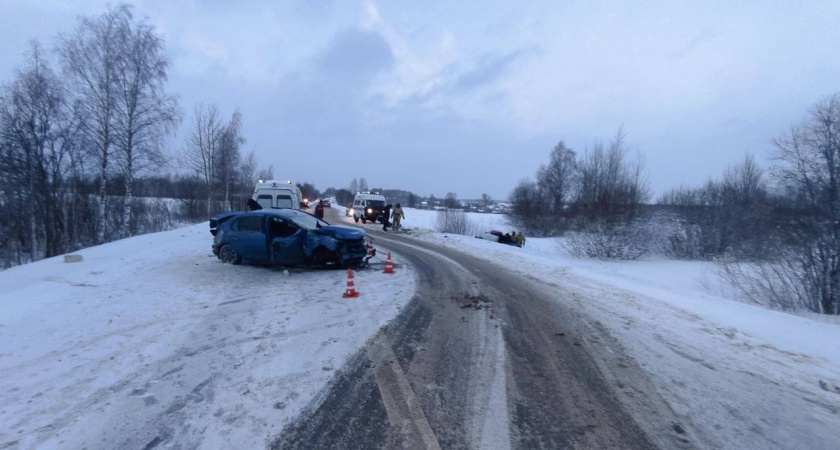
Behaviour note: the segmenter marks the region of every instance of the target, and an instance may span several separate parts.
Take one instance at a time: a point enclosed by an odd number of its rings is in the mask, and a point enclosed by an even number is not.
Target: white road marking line
[[[411,424],[419,435],[423,449],[440,450],[441,448],[415,395],[393,351],[384,334],[380,333],[375,339],[368,351],[368,355],[375,367],[375,379],[383,401],[388,419],[392,426],[401,430],[404,435],[411,435]]]

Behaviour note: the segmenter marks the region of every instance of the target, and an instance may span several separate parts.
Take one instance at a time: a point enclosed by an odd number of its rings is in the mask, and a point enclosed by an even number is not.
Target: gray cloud
[[[331,82],[341,82],[346,79],[349,83],[365,85],[369,84],[374,76],[382,72],[394,68],[394,57],[390,47],[383,37],[375,32],[356,29],[349,29],[336,34],[327,48],[316,57],[315,68],[319,71],[319,75],[327,79]]]
[[[169,90],[181,96],[186,112],[197,102],[215,102],[228,114],[238,107],[244,115],[244,134],[263,162],[275,166],[277,175],[315,182],[320,187],[345,184],[353,177],[364,176],[381,187],[402,187],[426,194],[453,190],[463,196],[477,196],[483,191],[504,198],[518,179],[532,174],[560,138],[579,151],[596,138],[607,139],[624,123],[631,144],[647,154],[652,186],[657,192],[682,183],[695,184],[718,174],[748,151],[767,155],[770,138],[801,118],[818,98],[839,90],[840,62],[831,43],[840,41],[840,28],[834,26],[840,3],[828,0],[798,4],[712,0],[694,4],[650,2],[601,4],[590,2],[529,2],[494,6],[465,2],[458,9],[443,3],[348,1],[246,2],[135,0],[137,17],[147,16],[164,33],[172,63]],[[108,0],[5,2],[0,37],[0,81],[9,80],[29,39],[38,38],[49,47],[56,33],[72,29],[76,16],[104,11]],[[186,124],[171,146],[177,152],[185,136]]]
[[[478,60],[476,67],[458,76],[453,85],[453,89],[468,91],[484,85],[490,84],[498,79],[507,72],[512,65],[523,57],[528,51],[524,49],[520,49],[498,56],[492,56],[488,55]]]

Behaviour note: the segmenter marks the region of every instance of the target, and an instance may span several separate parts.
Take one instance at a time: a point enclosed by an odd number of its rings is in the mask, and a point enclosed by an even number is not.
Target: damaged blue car
[[[310,214],[290,209],[225,213],[210,219],[210,230],[214,237],[212,248],[213,252],[222,262],[236,264],[246,261],[253,263],[284,266],[325,267],[345,268],[362,266],[367,261],[368,251],[364,230],[332,225]]]

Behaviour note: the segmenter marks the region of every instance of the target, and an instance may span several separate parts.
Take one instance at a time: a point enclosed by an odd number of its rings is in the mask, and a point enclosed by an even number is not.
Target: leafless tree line
[[[25,64],[2,90],[0,105],[0,170],[3,180],[1,197],[4,218],[0,243],[7,265],[57,255],[80,246],[101,243],[110,238],[131,235],[133,222],[131,186],[134,178],[150,166],[162,162],[162,142],[179,121],[178,99],[164,92],[168,62],[162,54],[163,42],[151,24],[134,19],[130,6],[123,5],[96,16],[80,18],[73,32],[60,36],[54,53],[59,63],[61,76],[51,67],[49,54],[36,41],[31,44]],[[124,182],[121,216],[116,224],[108,223],[107,205],[114,202],[106,194],[108,179],[117,173]],[[96,178],[100,187],[98,200],[79,195],[77,186],[89,178]]]
[[[612,230],[621,228],[633,222],[637,217],[642,206],[649,196],[644,170],[644,160],[640,154],[631,155],[625,143],[625,134],[620,130],[608,145],[598,142],[579,155],[561,141],[551,151],[549,163],[540,167],[534,180],[523,180],[515,188],[510,197],[512,205],[512,220],[521,228],[529,230],[531,234],[548,236],[583,230],[594,227],[601,230]]]
[[[805,309],[826,314],[840,314],[840,96],[834,95],[818,102],[801,124],[793,126],[773,142],[775,149],[771,164],[765,172],[752,155],[747,154],[741,162],[727,169],[720,179],[711,179],[698,188],[680,187],[662,195],[654,205],[646,204],[648,198],[641,157],[630,159],[623,148],[621,134],[606,148],[588,150],[580,157],[561,142],[552,151],[549,164],[540,168],[535,181],[524,180],[511,193],[514,220],[534,234],[565,237],[560,241],[574,255],[605,259],[633,259],[652,251],[678,258],[717,261],[720,274],[746,298],[757,303],[788,309]]]
[[[745,297],[753,302],[788,309],[805,309],[826,314],[840,314],[840,97],[835,95],[819,101],[801,124],[794,126],[773,141],[775,149],[768,177],[749,154],[742,163],[727,170],[721,181],[711,180],[698,189],[677,189],[663,197],[659,202],[674,209],[680,221],[679,232],[670,237],[674,253],[681,257],[717,260],[720,274]]]
[[[237,109],[227,122],[223,121],[217,105],[198,104],[195,109],[182,158],[184,166],[188,168],[202,180],[206,195],[207,207],[206,212],[208,217],[219,210],[228,211],[235,209],[244,209],[241,195],[249,193],[258,179],[273,179],[273,166],[260,172],[256,156],[253,150],[246,155],[242,155],[242,147],[245,142],[242,132],[242,115]]]
[[[189,175],[163,178],[178,203],[135,198],[138,185],[148,192],[144,177],[159,175],[169,161],[165,147],[183,118],[177,97],[166,92],[168,64],[161,36],[148,21],[135,19],[131,5],[120,5],[96,16],[80,17],[72,31],[57,37],[54,51],[47,51],[37,42],[31,43],[24,64],[0,90],[0,216],[0,266],[7,267],[144,232],[156,231],[181,221],[206,217],[216,211],[244,207],[245,199],[259,174],[255,154],[242,155],[242,116],[237,110],[228,121],[221,121],[217,106],[197,106],[183,160],[188,163]],[[198,164],[196,155],[208,157],[205,165]],[[261,175],[270,175],[270,168]]]

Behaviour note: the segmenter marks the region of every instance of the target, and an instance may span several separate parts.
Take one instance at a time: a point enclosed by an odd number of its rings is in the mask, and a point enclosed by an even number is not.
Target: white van
[[[300,210],[302,207],[302,194],[299,188],[289,180],[259,180],[255,187],[252,199],[256,201],[264,209],[291,209]]]
[[[351,214],[357,224],[360,220],[365,224],[368,220],[383,222],[388,219],[385,215],[386,198],[378,192],[361,192],[356,194],[351,210]]]

